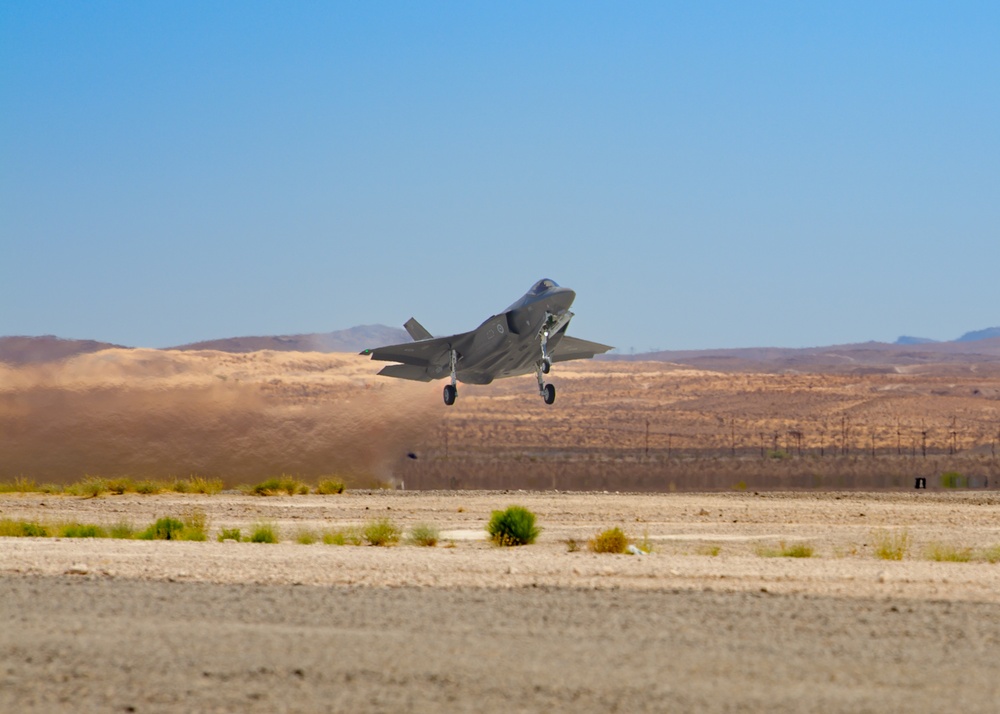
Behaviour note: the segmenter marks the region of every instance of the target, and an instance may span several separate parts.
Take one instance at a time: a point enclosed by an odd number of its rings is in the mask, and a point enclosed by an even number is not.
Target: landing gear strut
[[[536,376],[539,390],[539,394],[543,399],[545,403],[550,405],[554,403],[555,399],[555,389],[554,385],[545,383],[543,375],[549,371],[547,367],[550,363],[544,359],[537,364]]]
[[[456,368],[457,356],[455,350],[450,350],[450,384],[445,385],[443,392],[443,399],[445,404],[449,406],[453,405],[457,398],[457,381]]]
[[[541,358],[537,365],[536,375],[540,394],[546,404],[551,405],[555,400],[555,385],[545,383],[544,376],[550,372],[552,365],[552,359],[547,350],[547,342],[550,335],[558,331],[569,319],[568,314],[558,318],[548,313],[539,334],[541,351]]]

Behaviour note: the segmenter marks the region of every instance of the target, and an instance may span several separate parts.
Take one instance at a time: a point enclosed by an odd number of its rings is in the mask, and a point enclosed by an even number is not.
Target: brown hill
[[[96,352],[101,350],[124,347],[118,345],[90,340],[63,339],[50,335],[36,337],[20,336],[0,337],[0,361],[14,365],[37,364],[61,360],[78,355]]]
[[[792,372],[815,373],[882,373],[905,372],[932,366],[948,366],[967,369],[979,364],[1000,365],[1000,337],[974,341],[915,344],[893,344],[877,342],[810,348],[751,348],[708,350],[662,351],[638,355],[610,355],[602,359],[625,361],[654,361],[674,363],[713,371],[777,373]]]

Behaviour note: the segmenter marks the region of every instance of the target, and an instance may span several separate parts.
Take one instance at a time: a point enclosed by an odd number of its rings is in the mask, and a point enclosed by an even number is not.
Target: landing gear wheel
[[[453,405],[455,403],[457,396],[457,389],[455,385],[449,384],[444,386],[443,395],[444,403],[449,406]]]
[[[542,361],[541,366],[541,370],[543,374],[549,374],[552,364],[550,360],[546,358]]]
[[[550,384],[546,384],[542,390],[542,396],[545,403],[549,405],[553,404],[555,400],[555,389],[554,385]]]

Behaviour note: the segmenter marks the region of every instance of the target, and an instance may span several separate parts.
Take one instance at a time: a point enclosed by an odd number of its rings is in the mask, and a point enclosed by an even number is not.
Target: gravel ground
[[[122,496],[88,499],[21,494],[0,496],[0,518],[145,526],[158,516],[204,513],[212,531],[272,521],[287,540],[275,545],[227,542],[167,542],[10,538],[0,544],[0,711],[874,711],[997,711],[1000,689],[1000,563],[930,561],[923,553],[934,544],[979,550],[1000,544],[1000,497],[988,493],[666,494],[662,495],[470,492],[373,492],[330,496],[255,498],[235,494]],[[429,521],[444,531],[438,548],[298,545],[294,535],[359,525],[375,517],[388,517],[404,528]],[[533,509],[545,531],[534,546],[501,550],[485,542],[483,529],[491,511],[514,503]],[[615,524],[655,547],[651,556],[608,556],[568,548]],[[906,530],[912,542],[907,559],[884,562],[873,555],[878,535]],[[816,558],[761,557],[761,547],[809,543]]]

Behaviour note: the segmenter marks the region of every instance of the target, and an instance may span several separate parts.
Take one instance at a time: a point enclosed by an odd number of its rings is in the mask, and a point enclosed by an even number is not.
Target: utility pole
[[[649,453],[649,432],[650,422],[648,418],[646,418],[645,423],[645,455],[648,459]]]

